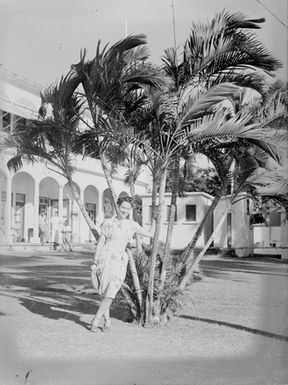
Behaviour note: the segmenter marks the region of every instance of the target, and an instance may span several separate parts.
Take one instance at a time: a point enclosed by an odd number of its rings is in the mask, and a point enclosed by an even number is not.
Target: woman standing
[[[103,316],[104,320],[103,330],[110,328],[110,307],[112,302],[124,281],[126,275],[128,260],[128,256],[125,250],[127,245],[131,240],[135,233],[149,237],[153,236],[153,228],[148,232],[143,229],[138,223],[132,220],[128,219],[132,206],[133,199],[128,196],[125,196],[118,199],[117,203],[118,207],[118,213],[115,217],[105,220],[102,225],[102,229],[95,253],[94,262],[91,267],[92,273],[99,281],[98,291],[101,296],[101,300],[99,308],[91,323],[90,331],[95,333],[99,329]]]

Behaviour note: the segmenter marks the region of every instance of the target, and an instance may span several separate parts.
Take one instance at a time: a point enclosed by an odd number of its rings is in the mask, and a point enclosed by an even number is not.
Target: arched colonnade
[[[55,217],[58,217],[58,228],[66,219],[72,227],[72,238],[74,243],[81,243],[95,241],[88,226],[80,211],[69,186],[61,176],[49,176],[45,175],[36,177],[28,172],[24,171],[17,172],[13,175],[1,171],[0,177],[1,181],[1,204],[0,243],[26,242],[33,243],[40,243],[39,228],[44,220],[46,227],[45,242],[57,242],[59,234],[55,236],[55,228],[53,231],[53,226],[55,226]],[[81,200],[89,214],[90,218],[99,225],[105,217],[108,217],[114,214],[114,209],[112,204],[109,190],[102,184],[96,185],[88,182],[84,185],[82,180],[80,184],[75,178],[75,185]]]

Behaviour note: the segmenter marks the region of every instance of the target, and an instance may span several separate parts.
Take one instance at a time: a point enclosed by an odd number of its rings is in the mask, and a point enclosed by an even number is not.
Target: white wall
[[[235,204],[231,206],[230,201],[230,196],[224,197],[220,200],[215,210],[214,215],[214,229],[228,208],[230,207],[229,211],[232,215],[232,223],[231,232],[232,242],[231,246],[239,257],[251,255],[253,251],[252,249],[253,243],[253,235],[252,230],[249,225],[249,221],[250,217],[249,212],[247,212],[247,200],[245,194],[239,194]],[[215,240],[214,243],[215,247],[224,248],[228,247],[228,241],[227,237],[228,233],[227,216],[222,226],[219,231],[215,236]]]
[[[172,247],[176,249],[183,249],[190,242],[202,219],[212,200],[211,196],[207,194],[199,192],[187,193],[185,198],[178,198],[177,203],[177,222],[175,222],[171,244]],[[149,215],[150,211],[149,206],[151,206],[151,195],[145,195],[142,197],[143,207],[143,226],[149,229],[150,223]],[[168,224],[167,221],[167,208],[170,204],[170,193],[165,194],[165,199],[163,215],[163,224],[160,236],[161,241],[165,242]],[[185,208],[187,204],[192,205],[196,205],[196,221],[186,221]],[[200,238],[196,246],[197,247],[204,247],[205,233],[203,233]]]
[[[39,184],[39,196],[45,196],[51,199],[59,199],[59,186],[65,187],[67,181],[55,171],[48,163],[41,162],[33,165],[28,164],[24,164],[20,172],[12,176],[12,192],[14,196],[17,193],[25,194],[26,199],[24,220],[25,220],[24,230],[25,240],[27,240],[28,229],[33,228],[34,222],[34,193],[35,185],[34,181]],[[76,170],[73,177],[74,182],[78,185],[82,202],[96,203],[99,222],[103,221],[103,213],[98,211],[102,206],[102,194],[107,187],[107,183],[105,178],[99,160],[85,159],[85,163],[79,156],[75,164]],[[84,242],[89,241],[89,228],[78,207],[73,200],[72,195],[66,193],[66,186],[63,192],[63,198],[70,198],[70,215],[73,210],[74,215],[70,219],[72,222],[74,239],[78,242]],[[5,176],[9,172],[5,166],[11,154],[7,152],[1,154],[2,165],[3,163],[1,182],[1,191],[6,191],[6,180]],[[124,185],[122,177],[117,176],[113,178],[113,186],[117,195],[124,191],[129,194],[129,186]],[[147,186],[141,180],[136,186],[136,192],[140,195],[144,194],[147,190]],[[6,243],[5,226],[0,231],[0,243]],[[12,220],[14,211],[12,207]],[[94,192],[95,198],[93,195],[93,188],[95,188]],[[86,200],[85,197],[85,189],[86,191]]]

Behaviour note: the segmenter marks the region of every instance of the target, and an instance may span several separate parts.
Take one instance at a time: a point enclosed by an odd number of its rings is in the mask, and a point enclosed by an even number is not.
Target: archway
[[[73,196],[70,186],[66,183],[63,190],[63,218],[67,220],[70,225],[72,229],[72,241],[73,243],[81,241],[80,240],[80,222],[81,222],[80,218],[81,214],[77,204]],[[74,182],[74,185],[76,189],[78,194],[80,195],[80,189],[78,185]]]
[[[103,209],[104,219],[111,218],[114,214],[115,216],[115,210],[113,202],[113,200],[111,192],[109,188],[108,188],[103,191],[103,193],[102,197],[103,201],[102,205]]]
[[[99,213],[98,213],[99,193],[95,186],[91,185],[90,185],[85,188],[84,193],[84,201],[86,209],[88,212],[93,221],[95,222],[96,218]]]
[[[43,238],[44,236],[44,241],[58,242],[59,238],[59,228],[60,224],[59,211],[59,184],[54,178],[50,177],[46,177],[42,179],[39,185],[39,226],[45,228]]]
[[[12,213],[11,218],[11,226],[12,232],[11,234],[13,242],[29,242],[31,237],[33,236],[34,212],[34,199],[35,183],[33,177],[29,173],[25,172],[19,172],[14,175],[12,179],[11,209]]]
[[[91,185],[90,185],[85,188],[84,193],[84,204],[89,216],[96,225],[96,219],[99,214],[99,193],[95,186]],[[87,225],[85,228],[86,230],[83,238],[89,242],[91,242],[95,239]]]
[[[47,213],[48,220],[49,219],[56,214],[55,213],[59,211],[58,198],[59,200],[59,185],[58,183],[54,178],[50,177],[44,177],[46,178],[42,179],[39,185],[39,212],[45,210]]]

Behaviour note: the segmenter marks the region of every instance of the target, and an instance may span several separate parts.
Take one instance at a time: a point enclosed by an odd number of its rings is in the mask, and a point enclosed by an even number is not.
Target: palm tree
[[[173,49],[166,50],[163,60],[165,73],[170,77],[174,92],[175,118],[181,121],[181,114],[185,114],[185,110],[189,111],[191,120],[201,116],[206,101],[199,103],[198,98],[213,85],[225,82],[232,82],[242,87],[248,87],[262,93],[265,88],[264,77],[259,75],[259,70],[269,72],[276,70],[281,64],[271,56],[249,31],[251,29],[257,29],[265,19],[249,20],[242,14],[237,13],[233,14],[224,11],[217,14],[210,22],[197,24],[193,23],[190,35],[184,45],[183,60],[179,63],[177,56],[177,52]],[[169,242],[173,228],[176,203],[179,171],[179,161],[175,160],[174,167],[174,175],[175,179],[172,183],[171,202],[171,207],[165,255],[169,256]],[[218,96],[216,92],[211,98]],[[212,106],[207,105],[207,109]]]
[[[164,69],[171,80],[174,98],[172,98],[169,107],[175,106],[174,116],[176,120],[175,128],[181,121],[186,112],[189,116],[191,121],[211,112],[212,100],[205,97],[205,92],[214,85],[224,82],[232,82],[242,87],[248,87],[263,94],[265,87],[265,79],[262,72],[270,73],[280,67],[280,63],[269,54],[262,44],[258,42],[248,30],[259,28],[258,24],[265,20],[247,20],[244,15],[221,12],[213,18],[212,23],[193,24],[190,36],[184,46],[183,60],[179,64],[176,51],[171,49],[165,51],[164,64]],[[172,184],[170,217],[168,226],[164,259],[164,265],[169,256],[169,252],[178,192],[179,166],[179,152],[174,162],[174,180]],[[192,241],[188,256],[201,233],[205,222],[221,197],[221,193],[219,193]],[[193,145],[192,153],[196,151],[200,152],[205,151],[207,156],[207,142],[201,147],[198,142],[198,149]],[[165,269],[163,268],[161,276],[161,288],[164,284]],[[226,98],[232,102],[235,98],[233,94]],[[217,96],[217,90],[211,98]],[[226,188],[224,184],[222,194]],[[238,98],[242,95],[239,91]],[[187,147],[182,149],[187,152]],[[214,105],[218,103],[216,99]]]
[[[104,173],[116,207],[117,198],[113,189],[109,164],[107,157],[109,146],[109,136],[113,135],[113,131],[122,130],[127,127],[126,121],[129,116],[142,102],[143,86],[150,87],[158,87],[163,81],[158,70],[149,64],[144,63],[147,57],[147,51],[143,48],[146,43],[146,35],[134,35],[121,40],[114,44],[109,49],[107,44],[102,50],[100,39],[97,45],[95,57],[91,60],[86,60],[87,50],[81,52],[79,63],[71,66],[71,70],[65,78],[65,82],[59,84],[58,91],[66,102],[75,95],[81,100],[87,114],[91,118],[92,124],[82,117],[78,117],[86,127],[78,134],[74,150],[81,152],[84,146],[84,155],[95,156],[100,158]],[[49,88],[42,96],[42,105],[40,109],[41,114],[45,116],[47,106],[51,105],[52,94]],[[64,84],[65,90],[61,89]]]
[[[184,150],[190,147],[189,142],[185,136],[183,129],[191,124],[191,115],[185,114],[178,123],[178,127],[174,127],[175,122],[174,109],[168,109],[166,105],[170,103],[171,96],[169,92],[160,92],[158,91],[151,94],[146,103],[142,116],[139,110],[137,113],[137,119],[133,119],[133,124],[136,128],[134,137],[130,140],[135,144],[137,151],[142,150],[148,160],[147,164],[153,176],[153,195],[152,199],[155,201],[154,195],[158,190],[158,202],[156,222],[156,229],[152,245],[150,269],[145,311],[146,313],[145,319],[146,323],[154,323],[153,315],[156,311],[157,306],[153,305],[156,261],[159,243],[159,236],[161,231],[162,221],[162,210],[164,201],[165,183],[168,168],[178,157]],[[238,87],[228,84],[224,84],[213,87],[202,99],[207,98],[204,111],[206,111],[207,106],[212,106],[238,91]],[[160,277],[160,284],[158,290],[162,291],[162,286],[165,280],[165,266],[163,262]],[[215,96],[216,92],[215,87],[219,95]],[[210,98],[212,93],[215,98]]]
[[[215,199],[210,211],[207,214],[206,219],[216,206],[220,198],[224,194],[227,184],[230,181],[229,172],[232,161],[237,155],[238,159],[245,148],[246,141],[251,149],[251,142],[254,146],[265,147],[266,152],[277,159],[277,155],[276,146],[282,144],[285,137],[285,133],[280,131],[270,130],[271,120],[259,123],[253,123],[251,116],[238,114],[233,117],[226,116],[221,111],[216,114],[212,114],[206,118],[191,120],[192,115],[186,114],[174,132],[167,133],[165,129],[157,131],[163,136],[156,143],[166,144],[163,148],[159,147],[157,153],[159,158],[162,162],[162,176],[165,175],[164,171],[164,167],[175,159],[174,154],[180,151],[190,145],[193,149],[201,148],[203,153],[206,144],[211,159],[216,167],[217,171],[224,181],[222,190]],[[199,104],[207,106],[209,102],[205,102],[205,97],[209,100],[211,95],[221,87],[222,91],[226,93],[216,98],[216,102],[225,97],[232,88],[234,93],[237,88],[231,85],[222,84],[212,88],[204,95],[199,100]],[[156,264],[156,258],[152,250],[150,278],[149,283],[153,281],[152,290],[154,283],[154,276],[151,272]],[[141,146],[145,148],[150,146],[144,141],[147,140],[147,131],[145,131],[145,135],[142,139]],[[191,109],[195,109],[199,114],[200,109],[196,103]],[[151,305],[147,303],[146,311],[151,313]],[[163,190],[161,190],[160,201],[161,202]],[[161,123],[161,113],[158,118]],[[201,233],[202,229],[201,227],[197,236]],[[163,281],[160,274],[161,280],[160,279],[161,286]],[[279,118],[275,114],[273,119]],[[236,152],[239,147],[239,154]],[[153,138],[155,141],[155,134]]]
[[[94,127],[91,127],[80,136],[80,141],[86,142],[89,137],[88,146],[91,139],[99,145],[99,154],[104,173],[111,192],[116,212],[117,212],[116,195],[113,191],[112,180],[107,165],[107,149],[111,144],[112,139],[125,129],[129,129],[129,123],[130,115],[142,105],[145,88],[152,88],[159,87],[163,82],[163,76],[159,73],[158,69],[146,62],[147,57],[147,50],[142,48],[146,43],[146,37],[143,35],[130,36],[116,43],[109,48],[106,46],[101,50],[100,40],[97,46],[96,54],[93,60],[85,60],[86,52],[84,51],[78,64],[72,66],[72,70],[80,81],[84,91],[84,95]],[[138,283],[136,267],[133,258],[129,252],[129,264],[134,280],[134,288],[138,294],[139,302],[139,307],[142,300],[140,297],[140,287]]]
[[[71,89],[71,83],[75,83],[75,79],[69,73],[66,77],[62,77],[58,85],[53,86],[47,91],[45,96],[46,104],[43,104],[39,112],[43,118],[30,121],[28,125],[18,124],[13,133],[0,142],[2,148],[12,147],[16,149],[16,155],[9,160],[7,164],[8,168],[17,171],[23,166],[23,160],[30,162],[40,162],[44,160],[48,161],[50,165],[55,167],[53,170],[63,176],[67,181],[73,196],[90,229],[97,241],[99,234],[94,223],[90,218],[83,203],[80,198],[75,184],[73,181],[73,173],[75,169],[74,150],[74,144],[79,132],[80,116],[83,104],[79,97],[73,93],[73,86]],[[50,117],[44,118],[47,113],[47,105],[50,109]]]
[[[244,16],[238,14],[232,15],[221,13],[213,19],[211,31],[207,25],[196,26],[201,33],[199,39],[193,31],[185,46],[183,62],[178,64],[175,51],[171,50],[167,51],[166,60],[166,72],[172,79],[164,93],[156,98],[158,104],[156,117],[148,119],[149,123],[143,126],[151,133],[147,145],[147,137],[142,138],[142,145],[159,154],[159,162],[154,158],[155,174],[157,169],[162,178],[159,197],[158,220],[161,219],[161,208],[163,191],[163,180],[166,176],[166,170],[172,163],[177,164],[173,157],[179,157],[179,152],[186,151],[189,144],[192,151],[199,151],[200,147],[206,150],[213,135],[211,130],[208,136],[198,137],[194,144],[183,138],[183,129],[194,124],[201,124],[202,117],[207,114],[214,114],[213,107],[228,98],[233,99],[236,93],[240,96],[239,88],[234,86],[249,87],[262,92],[265,87],[264,77],[261,71],[272,71],[278,68],[279,64],[252,35],[243,33],[243,29],[258,28],[258,23],[264,20],[246,20]],[[157,224],[152,250],[148,295],[146,310],[149,314],[145,317],[151,319],[153,309],[153,290],[158,242],[158,236],[161,224],[161,220]],[[246,131],[248,120],[237,117],[238,121],[229,122],[234,130],[244,126]],[[225,126],[226,134],[234,137],[232,141],[235,147],[235,133],[231,130],[228,134],[228,128],[221,121],[218,125]],[[173,191],[172,207],[175,206],[177,191]],[[156,122],[155,130],[151,130],[151,122],[154,118]],[[162,151],[159,151],[159,144],[155,144],[155,136],[162,145]],[[154,186],[160,183],[154,176]],[[234,81],[234,85],[230,84],[217,84]],[[226,153],[228,165],[230,157]],[[171,209],[171,219],[175,215]],[[222,131],[219,140],[224,136]],[[212,139],[211,146],[215,145]],[[178,186],[177,181],[173,185]]]

